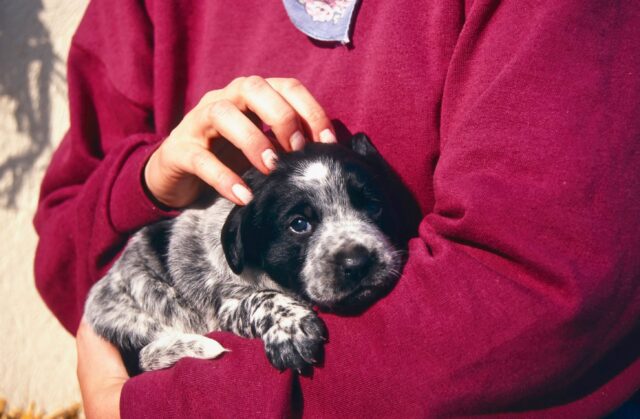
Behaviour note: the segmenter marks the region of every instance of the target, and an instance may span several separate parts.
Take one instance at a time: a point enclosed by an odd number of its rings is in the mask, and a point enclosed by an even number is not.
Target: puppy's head
[[[308,144],[304,150],[281,156],[276,170],[266,177],[253,170],[246,178],[254,193],[254,199],[246,206],[233,208],[222,230],[222,242],[227,261],[234,272],[239,273],[247,266],[258,268],[268,273],[272,279],[325,309],[346,310],[365,307],[392,287],[402,266],[407,229],[402,226],[395,177],[364,134],[352,137],[350,148],[335,144]]]

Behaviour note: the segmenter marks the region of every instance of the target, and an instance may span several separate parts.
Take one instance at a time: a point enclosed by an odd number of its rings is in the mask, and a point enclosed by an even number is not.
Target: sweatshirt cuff
[[[208,335],[230,351],[213,360],[199,360],[192,358],[184,358],[171,368],[143,373],[127,380],[120,395],[120,412],[122,419],[134,418],[183,417],[290,417],[294,414],[292,410],[293,384],[295,377],[290,371],[280,372],[268,363],[261,340],[241,338],[228,332],[216,332]]]
[[[145,142],[133,150],[122,167],[112,187],[109,209],[112,224],[115,230],[121,233],[129,233],[155,222],[178,215],[180,211],[167,208],[162,208],[150,198],[143,185],[143,173],[147,161],[151,155],[159,146],[161,142],[154,141],[153,143]]]

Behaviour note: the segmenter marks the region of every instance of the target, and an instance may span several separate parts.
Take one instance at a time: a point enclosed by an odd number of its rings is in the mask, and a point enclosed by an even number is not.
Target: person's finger
[[[271,142],[261,130],[230,100],[222,99],[195,110],[196,131],[200,133],[199,137],[207,141],[216,137],[224,137],[235,146],[240,149],[247,158],[257,169],[266,174],[275,168],[276,155]]]
[[[250,162],[263,173],[267,173],[275,168],[276,155],[271,142],[261,130],[239,109],[231,101],[221,100],[210,105],[210,116],[212,123],[219,135],[225,138],[242,151]]]
[[[258,76],[251,76],[243,79],[237,83],[238,96],[234,101],[242,111],[248,110],[256,114],[260,120],[270,127],[283,149],[287,151],[302,149],[305,142],[304,133],[296,111],[266,80]]]
[[[253,197],[251,191],[240,177],[224,164],[211,152],[207,148],[199,146],[192,145],[185,149],[182,155],[180,164],[185,172],[193,174],[212,187],[229,200],[239,205],[245,205],[250,202]]]
[[[335,132],[330,120],[323,108],[305,86],[301,82],[296,79],[288,78],[267,78],[267,82],[293,107],[303,123],[311,134],[313,141],[317,141],[329,143],[336,142]]]

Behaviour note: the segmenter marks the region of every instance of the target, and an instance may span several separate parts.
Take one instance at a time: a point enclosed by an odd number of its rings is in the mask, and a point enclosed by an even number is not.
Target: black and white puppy
[[[96,332],[124,351],[138,352],[141,370],[155,370],[170,366],[183,357],[213,358],[223,350],[218,343],[201,335],[214,330],[229,331],[241,336],[262,338],[269,361],[278,369],[301,369],[320,360],[326,333],[324,325],[311,306],[334,311],[363,310],[390,289],[399,275],[410,228],[402,222],[400,188],[389,168],[362,133],[351,139],[351,149],[337,144],[308,144],[303,151],[281,155],[276,169],[267,177],[252,169],[243,177],[255,193],[251,203],[242,207],[220,198],[207,208],[186,210],[179,217],[146,227],[134,235],[113,267],[91,290],[85,308],[85,317]]]

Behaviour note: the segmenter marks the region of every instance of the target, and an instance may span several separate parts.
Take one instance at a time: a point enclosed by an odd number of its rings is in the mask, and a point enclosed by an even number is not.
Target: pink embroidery
[[[306,11],[314,21],[327,22],[331,21],[335,24],[344,16],[345,12],[348,8],[355,0],[298,0],[298,2],[304,5]]]

